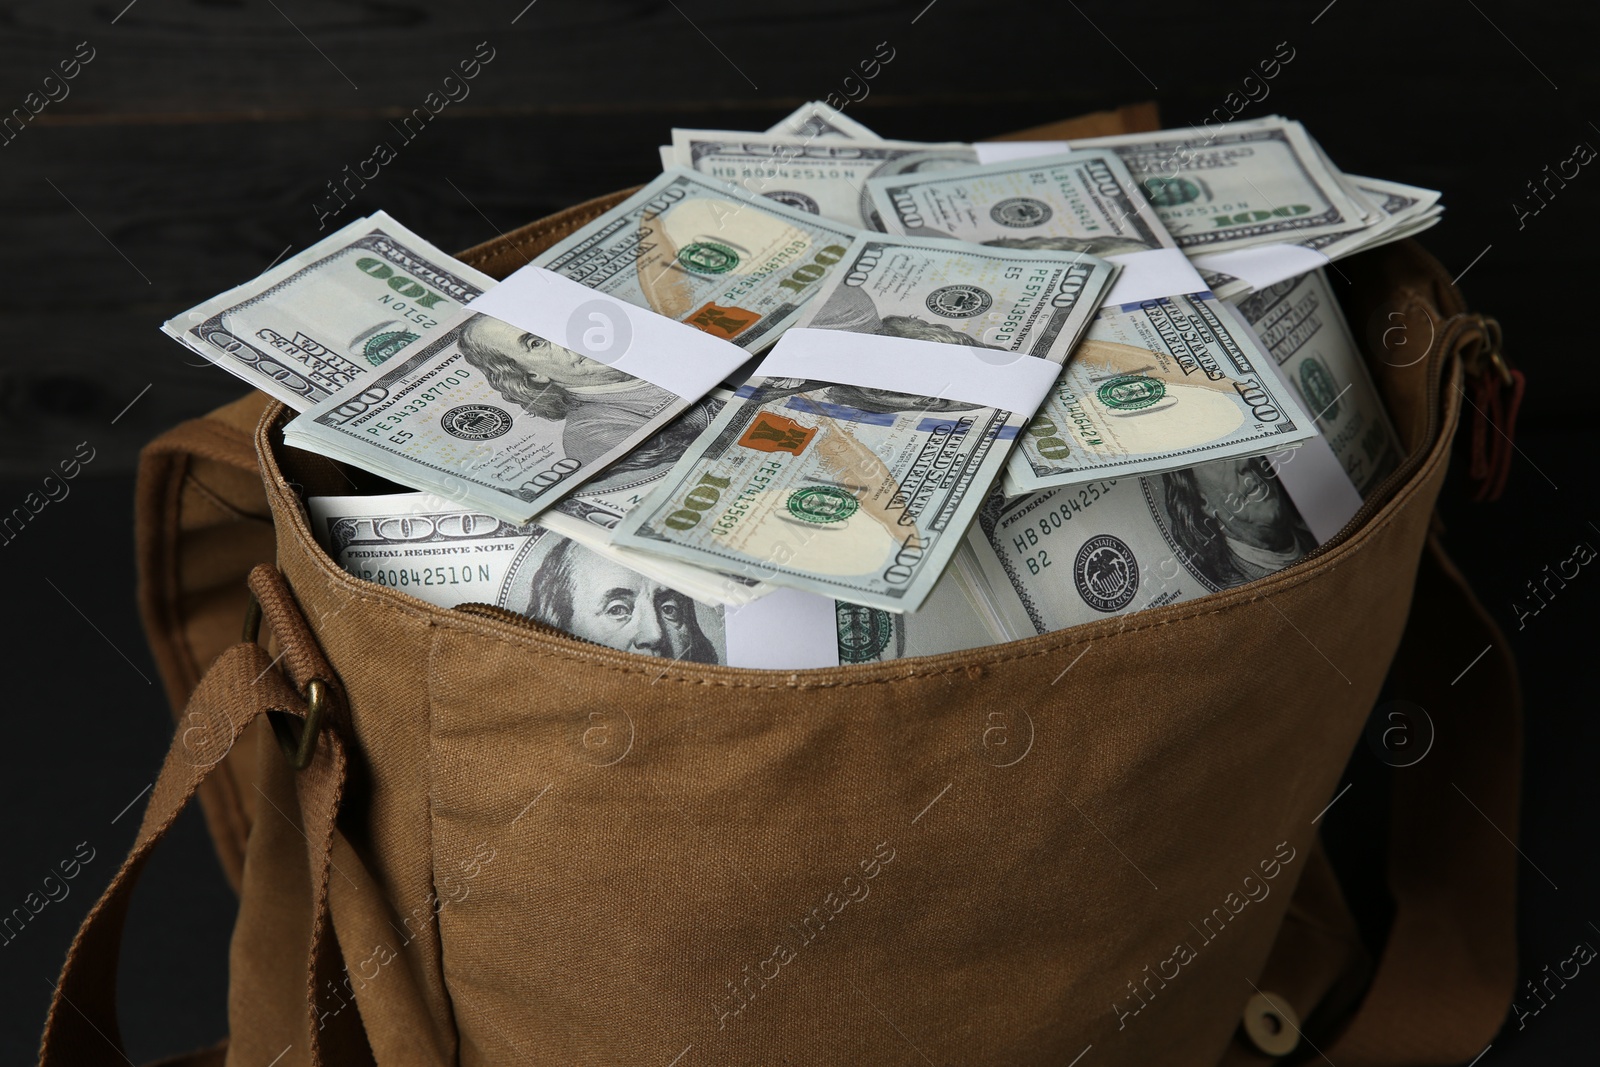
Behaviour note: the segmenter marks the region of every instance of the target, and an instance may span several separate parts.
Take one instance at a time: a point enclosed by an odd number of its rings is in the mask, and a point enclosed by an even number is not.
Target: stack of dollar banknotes
[[[886,140],[824,104],[808,103],[768,133],[674,130],[661,175],[498,283],[378,212],[164,325],[172,338],[297,410],[283,441],[367,472],[371,494],[308,499],[313,528],[332,559],[353,575],[445,607],[487,603],[604,646],[686,661],[783,670],[875,661],[979,647],[1201,596],[1277,572],[1335,536],[1399,459],[1399,444],[1323,269],[1345,255],[1419,232],[1439,218],[1438,192],[1341,173],[1299,123],[1281,118],[1064,142],[921,143]]]

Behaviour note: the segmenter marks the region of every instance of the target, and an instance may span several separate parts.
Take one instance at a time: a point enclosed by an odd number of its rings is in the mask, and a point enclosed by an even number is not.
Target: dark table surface
[[[0,119],[43,88],[60,98],[0,132],[0,316],[7,342],[0,360],[0,509],[8,510],[85,441],[96,455],[81,478],[0,551],[10,619],[5,646],[12,701],[0,797],[11,831],[0,877],[0,911],[19,904],[63,858],[93,854],[70,889],[0,950],[0,1059],[31,1058],[53,981],[73,930],[126,851],[172,726],[133,605],[132,476],[139,446],[168,426],[241,394],[242,385],[157,334],[159,322],[316,240],[335,183],[386,139],[399,150],[334,222],[383,208],[442,247],[461,247],[598,193],[648,180],[670,126],[764,129],[804,99],[855,94],[849,113],[891,138],[969,140],[1135,100],[1156,99],[1168,126],[1201,121],[1273,55],[1294,54],[1244,116],[1280,112],[1303,120],[1343,169],[1444,190],[1446,221],[1423,238],[1478,308],[1502,320],[1508,354],[1529,375],[1510,490],[1498,504],[1470,504],[1456,474],[1442,502],[1448,544],[1518,651],[1528,704],[1519,913],[1525,976],[1600,938],[1595,703],[1589,667],[1600,578],[1583,571],[1533,617],[1512,610],[1529,581],[1600,536],[1600,515],[1585,494],[1595,443],[1590,247],[1600,178],[1587,171],[1529,192],[1581,144],[1600,145],[1593,42],[1600,8],[1484,0],[1406,5],[1358,0],[1200,5],[1008,5],[961,0],[773,5],[725,0],[454,3],[179,0],[0,2]],[[211,1041],[224,1033],[226,948],[234,904],[193,814],[155,860],[136,897],[122,966],[124,1035],[136,1062]],[[1583,973],[1521,1027],[1510,1022],[1481,1064],[1591,1062],[1600,978]],[[464,98],[450,104],[410,141],[395,126],[483,43],[494,53]],[[1327,816],[1330,835],[1359,836],[1381,783],[1357,751],[1350,796]],[[895,55],[869,84],[846,80],[883,41]],[[76,77],[46,85],[48,76],[77,59]]]

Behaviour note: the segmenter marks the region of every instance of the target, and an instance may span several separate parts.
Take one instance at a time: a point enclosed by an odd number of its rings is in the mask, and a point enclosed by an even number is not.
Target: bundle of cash
[[[1298,560],[1318,545],[1266,457],[1218,460],[1159,475],[1113,479],[1037,493],[1008,501],[993,493],[968,537],[957,567],[981,591],[993,624],[1010,639],[1031,636],[1098,619],[1185,600],[1266,576]]]
[[[1316,434],[1315,427],[1272,372],[1251,331],[1208,292],[1175,295],[1103,309],[1052,396],[1029,427],[1007,471],[1007,492],[1013,495],[1053,486],[1079,484],[1109,476],[1177,469],[1205,459],[1246,456],[1296,445]]]
[[[845,140],[841,138],[694,130],[673,130],[673,163],[807,212],[858,227],[882,231],[883,226],[864,184],[871,178],[926,171],[978,161],[974,147],[959,143],[937,144],[880,140]]]
[[[346,226],[247,283],[231,289],[162,324],[163,331],[209,361],[300,412],[322,401],[349,395],[349,385],[406,348],[441,335],[462,307],[494,285],[495,280],[446,254],[381,211]]]
[[[702,663],[793,668],[882,660],[976,647],[1203,595],[1271,574],[1333,537],[1399,465],[1403,453],[1322,265],[1429,227],[1441,214],[1437,192],[1341,173],[1301,124],[1279,117],[1071,142],[927,143],[888,140],[835,108],[809,101],[766,132],[674,130],[659,177],[498,283],[380,213],[354,223],[162,327],[187,347],[298,410],[283,440],[421,492],[311,499],[312,523],[329,554],[352,574],[447,607],[486,603],[609,647]]]
[[[723,570],[895,611],[915,610],[933,587],[1032,411],[1001,409],[972,398],[968,385],[929,371],[924,395],[855,381],[778,376],[767,361],[718,416],[650,496],[628,514],[615,531],[614,542]],[[915,339],[968,348],[965,364],[975,378],[1021,361],[1039,360],[1054,376],[1088,325],[1115,272],[1109,264],[1080,253],[1009,249],[862,234],[801,323],[816,330],[840,331],[840,352],[850,353],[848,334]]]
[[[772,135],[810,140],[819,138],[870,141],[882,141],[878,135],[862,124],[822,101],[809,101],[764,133]],[[663,145],[658,150],[663,169],[669,169],[679,163],[674,145]]]
[[[1238,121],[1216,129],[1171,130],[1071,141],[1072,148],[1104,148],[1116,152],[1140,183],[1145,194],[1185,252],[1191,256],[1219,297],[1232,297],[1366,249],[1417,234],[1437,223],[1442,211],[1438,191],[1342,173],[1301,124],[1277,115]]]
[[[550,274],[595,291],[597,300],[574,308],[563,337],[542,337],[500,317],[464,308],[416,353],[376,367],[288,424],[285,441],[518,522],[532,518],[649,439],[713,386],[720,372],[689,396],[611,365],[631,356],[628,337],[654,321],[631,319],[622,303],[698,329],[742,357],[767,342],[793,320],[844,253],[853,231],[685,171],[670,171],[539,257],[532,272],[516,276],[528,305],[556,295]],[[674,353],[652,353],[660,363],[701,360],[701,351],[674,340]]]
[[[1108,150],[1085,150],[1067,154],[868,178],[866,188],[888,232],[921,237],[946,238],[1009,248],[1085,252],[1107,258],[1179,246],[1144,196],[1120,157]]]
[[[1071,141],[1075,148],[1104,147],[1116,152],[1141,184],[1164,223],[1186,250],[1220,251],[1274,241],[1346,232],[1363,224],[1371,209],[1344,182],[1300,123],[1276,117],[1234,122],[1216,130],[1160,131]]]
[[[986,502],[955,560],[955,571],[1000,641],[1032,636],[1105,617],[1183,601],[1264,577],[1293,563],[1337,533],[1400,461],[1399,442],[1346,321],[1323,276],[1313,273],[1247,300],[1243,309],[1315,419],[1323,434],[1297,451],[1214,460],[1166,473],[1103,480],[1009,498],[996,491]],[[1330,450],[1337,463],[1316,471],[1311,468],[1313,446]],[[1343,499],[1330,514],[1325,504],[1330,490]]]
[[[514,524],[425,493],[310,498],[307,503],[315,536],[338,565],[352,575],[447,608],[476,604],[501,608],[599,645],[664,659],[745,667],[740,650],[753,649],[762,666],[800,668],[883,661],[977,647],[992,642],[992,633],[954,578],[940,583],[924,613],[907,617],[844,602],[827,602],[821,612],[787,610],[770,624],[758,605],[738,610],[698,600],[538,524]],[[783,659],[795,649],[819,648],[829,652],[829,663],[813,658]],[[819,628],[820,634],[796,634],[795,625]]]
[[[1239,301],[1239,311],[1260,334],[1281,374],[1297,392],[1350,481],[1365,499],[1398,466],[1403,450],[1360,354],[1360,350],[1323,271],[1315,271],[1270,286]]]
[[[1201,460],[1254,454],[1294,445],[1315,434],[1315,428],[1263,364],[1267,359],[1252,336],[1216,299],[1177,250],[1178,244],[1146,201],[1119,156],[1108,150],[1084,150],[1070,154],[869,180],[868,187],[890,232],[946,237],[1000,247],[1091,251],[1123,266],[1125,271],[1037,417],[1030,424],[1006,471],[1006,492],[1013,495],[1135,472],[1150,473],[1189,466]]]

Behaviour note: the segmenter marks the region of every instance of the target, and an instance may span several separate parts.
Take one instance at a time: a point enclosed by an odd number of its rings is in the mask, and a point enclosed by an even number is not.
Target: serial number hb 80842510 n
[[[402,588],[413,586],[438,586],[483,583],[490,583],[492,579],[490,567],[486,565],[457,567],[452,565],[423,568],[392,567],[371,569],[363,567],[358,575],[363,579],[384,586]]]

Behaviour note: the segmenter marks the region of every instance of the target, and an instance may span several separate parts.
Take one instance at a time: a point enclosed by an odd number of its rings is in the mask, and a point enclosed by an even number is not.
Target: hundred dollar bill
[[[841,257],[858,230],[799,210],[772,198],[754,196],[720,180],[679,168],[666,172],[637,193],[535,258],[535,264],[620,300],[686,323],[755,352],[771,343],[797,316]]]
[[[313,531],[334,562],[354,576],[408,593],[436,606],[450,608],[469,603],[490,604],[608,647],[664,658],[709,663],[725,663],[723,611],[606,558],[536,523],[515,524],[429,494],[412,493],[378,496],[311,497],[308,501]]]
[[[957,568],[982,594],[1005,639],[1030,637],[1103,618],[1199,597],[1274,573],[1317,547],[1316,540],[1266,457],[1221,459],[1164,474],[1106,479],[1005,500],[996,492],[985,502],[957,560]]]
[[[1377,209],[1377,219],[1364,230],[1354,235],[1334,237],[1327,246],[1309,243],[1317,238],[1308,239],[1306,246],[1316,248],[1333,260],[1420,233],[1437,223],[1444,209],[1438,204],[1442,194],[1438,191],[1385,180],[1347,175],[1350,184],[1367,196]]]
[[[1044,157],[867,179],[867,186],[888,232],[924,237],[946,237],[1001,247],[1085,252],[1102,257],[1177,246],[1117,155],[1109,150],[1086,150],[1063,156]]]
[[[684,397],[554,341],[467,308],[419,350],[385,364],[295,420],[284,431],[288,442],[520,523],[532,517],[646,440],[699,397]],[[845,253],[853,231],[686,171],[670,171],[538,257],[535,264],[614,299],[678,320],[749,350],[768,344],[790,323]],[[624,344],[613,329],[606,343]],[[526,283],[536,292],[537,274]]]
[[[942,395],[949,383],[930,376],[927,396],[813,380],[761,376],[758,371],[651,495],[621,520],[613,542],[890,611],[913,611],[929,595],[1028,416]],[[985,248],[964,243],[862,234],[802,324],[811,328],[905,337],[975,347],[978,361],[1005,365],[1023,357],[1062,364],[1113,278],[1114,267],[1086,255]]]
[[[809,139],[826,138],[849,140],[882,141],[881,137],[862,124],[846,116],[841,112],[820,101],[809,101],[764,132],[768,134]],[[671,144],[659,147],[660,158],[664,171],[677,164],[676,152]]]
[[[493,279],[448,255],[380,211],[346,226],[252,280],[218,295],[164,323],[161,330],[208,360],[299,411],[341,393],[356,378],[407,348],[434,336],[459,308],[495,284]]]
[[[1349,179],[1356,187],[1368,195],[1388,219],[1398,222],[1408,221],[1429,212],[1438,204],[1442,194],[1438,191],[1386,180],[1350,175]]]
[[[1225,299],[1236,293],[1248,292],[1250,288],[1249,284],[1234,276],[1222,271],[1212,270],[1200,265],[1196,265],[1196,270],[1213,294],[1220,299]]]
[[[947,571],[935,584],[919,610],[909,613],[898,613],[839,600],[834,601],[837,630],[838,660],[840,665],[879,662],[957,651],[991,645],[997,638],[955,573]]]
[[[610,532],[668,471],[734,395],[728,389],[718,389],[704,397],[638,447],[538,516],[541,524],[580,543],[592,551],[704,601],[738,606],[771,592],[772,586],[749,579],[722,574],[692,564],[610,544]]]
[[[1373,178],[1346,176],[1347,187],[1359,192],[1374,208],[1364,227],[1355,230],[1313,236],[1272,245],[1292,254],[1296,248],[1312,249],[1330,262],[1421,232],[1435,224],[1443,210],[1438,204],[1440,192]],[[1231,252],[1204,256],[1196,265],[1219,299],[1230,300],[1305,272],[1303,254],[1287,259],[1284,267],[1274,270],[1271,260],[1256,258],[1233,268],[1254,267],[1253,281],[1229,275]],[[1242,254],[1260,257],[1262,246],[1255,246]]]
[[[1253,293],[1237,305],[1270,351],[1283,377],[1295,388],[1351,481],[1364,499],[1399,463],[1401,452],[1398,439],[1352,333],[1323,271],[1314,271]]]
[[[1195,254],[1363,228],[1363,212],[1323,160],[1315,143],[1299,123],[1274,117],[1210,132],[1168,130],[1071,141],[1073,148],[1107,148],[1116,152],[1139,183],[1166,227],[1186,253]]]
[[[1413,218],[1372,236],[1359,250],[1364,251],[1412,237],[1436,225],[1442,216],[1443,208],[1436,206]]]
[[[823,137],[865,141],[882,141],[881,137],[863,124],[849,117],[842,112],[821,101],[809,101],[767,130],[767,134],[808,138]]]
[[[672,134],[676,163],[820,217],[871,230],[884,229],[865,185],[866,179],[976,163],[976,152],[970,145],[883,141],[852,141],[733,132],[674,129]]]
[[[726,627],[737,624],[720,605],[706,603],[599,554],[538,524],[515,524],[459,507],[427,493],[358,497],[313,497],[307,500],[315,536],[341,568],[361,579],[399,590],[442,608],[472,603],[495,606],[603,646],[661,658],[713,664],[729,664]],[[834,605],[839,663],[862,663],[938,653],[982,645],[993,639],[980,617],[953,581],[939,588],[937,613],[904,617],[839,602]]]
[[[1103,308],[1019,443],[1006,469],[1005,491],[1011,496],[1123,474],[1142,474],[1191,466],[1198,460],[1257,454],[1294,445],[1316,435],[1316,426],[1273,373],[1270,359],[1232,312],[1206,291]]]
[[[1012,457],[1007,488],[1017,493],[1108,476],[1192,464],[1196,458],[1261,451],[1264,439],[1282,432],[1261,390],[1274,391],[1275,382],[1259,383],[1247,373],[1262,355],[1250,337],[1204,292],[1102,309],[1058,385]],[[1007,247],[1077,249],[1114,257],[1175,245],[1116,155],[1103,149],[916,175],[868,181],[890,230],[964,239]],[[1272,431],[1264,431],[1257,413],[1268,417]]]

